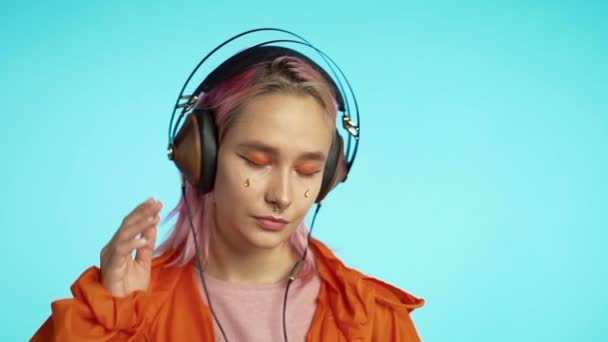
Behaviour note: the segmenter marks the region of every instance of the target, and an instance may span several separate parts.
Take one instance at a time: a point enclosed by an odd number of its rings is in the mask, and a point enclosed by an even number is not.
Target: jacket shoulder
[[[318,240],[313,240],[312,245],[321,277],[329,286],[335,288],[348,289],[348,292],[355,292],[364,297],[373,297],[378,304],[385,305],[398,309],[405,309],[409,312],[424,305],[424,300],[413,295],[387,282],[363,273],[346,265],[324,244]]]
[[[365,287],[374,294],[377,303],[381,305],[385,305],[395,309],[402,310],[412,311],[423,306],[425,302],[424,299],[416,297],[408,292],[380,279],[379,279],[362,274],[360,276]]]
[[[319,273],[323,282],[320,301],[326,307],[337,327],[348,340],[415,341],[421,341],[410,315],[413,310],[424,306],[424,300],[413,295],[389,283],[363,273],[347,266],[326,246],[318,240],[314,240],[311,245],[314,252]]]

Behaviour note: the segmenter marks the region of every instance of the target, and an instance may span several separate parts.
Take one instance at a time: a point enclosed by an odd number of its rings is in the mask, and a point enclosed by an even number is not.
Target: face
[[[333,124],[321,106],[313,97],[306,95],[271,94],[259,96],[249,101],[233,119],[220,144],[218,155],[218,166],[213,196],[215,201],[216,219],[218,238],[241,251],[279,248],[284,244],[302,221],[314,202],[320,189],[325,164],[332,140]],[[283,219],[288,222],[280,225],[261,218]],[[282,212],[274,212],[275,207],[281,208]]]

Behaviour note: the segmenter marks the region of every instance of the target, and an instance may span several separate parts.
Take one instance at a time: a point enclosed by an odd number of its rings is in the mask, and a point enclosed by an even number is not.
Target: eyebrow
[[[260,141],[247,141],[237,145],[237,148],[242,149],[249,149],[258,151],[262,152],[276,156],[279,155],[279,150]],[[314,152],[306,152],[301,154],[298,158],[299,159],[319,161],[322,162],[326,160],[326,156],[325,153],[318,151]]]

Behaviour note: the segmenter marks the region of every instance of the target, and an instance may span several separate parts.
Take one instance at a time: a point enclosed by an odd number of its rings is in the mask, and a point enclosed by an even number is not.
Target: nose
[[[290,182],[290,175],[288,170],[283,171],[278,171],[271,175],[271,177],[265,197],[266,202],[273,207],[270,209],[281,211],[281,212],[285,210],[290,206],[292,202]]]

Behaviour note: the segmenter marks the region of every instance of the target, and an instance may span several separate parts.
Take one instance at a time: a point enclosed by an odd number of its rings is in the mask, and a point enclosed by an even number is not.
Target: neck
[[[205,272],[214,277],[221,280],[234,283],[244,283],[265,284],[274,283],[286,280],[291,270],[298,259],[288,241],[271,249],[249,248],[244,248],[232,245],[215,232],[217,234],[211,234],[211,239],[209,247],[209,258],[204,263]]]

